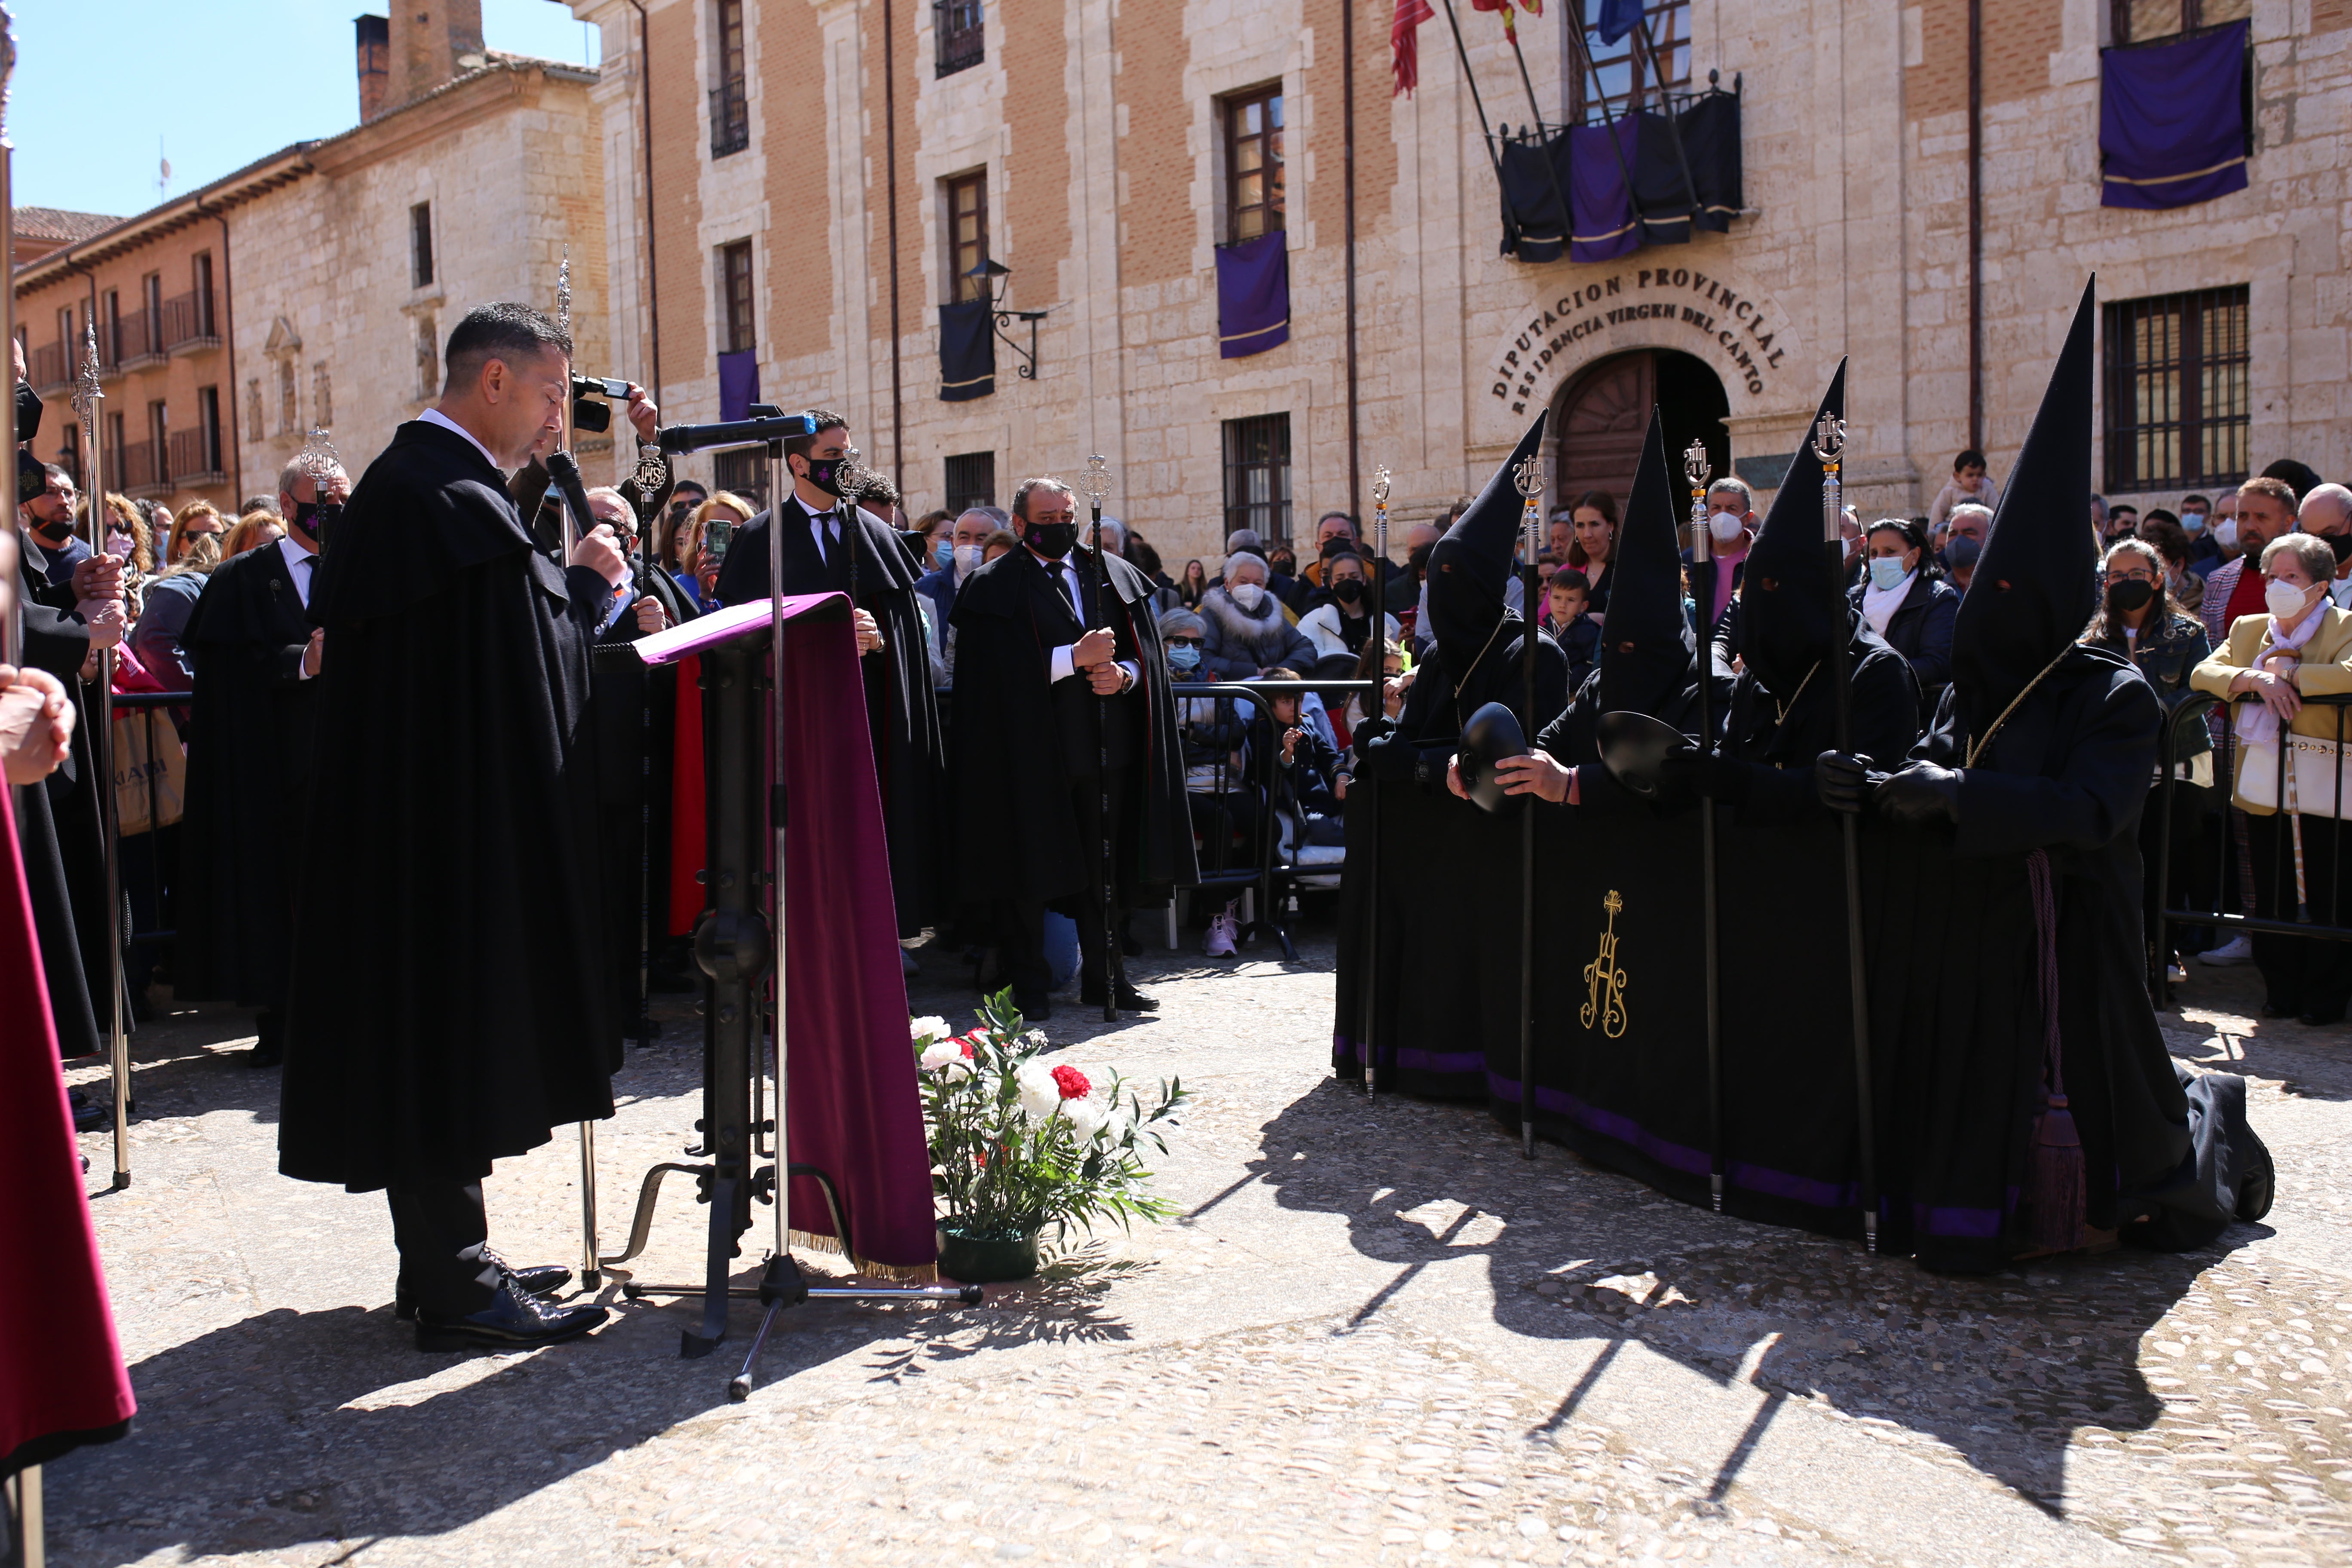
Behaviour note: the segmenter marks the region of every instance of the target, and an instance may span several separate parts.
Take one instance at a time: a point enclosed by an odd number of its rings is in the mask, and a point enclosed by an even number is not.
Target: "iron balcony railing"
[[[985,55],[985,39],[982,0],[934,0],[937,61],[936,77],[943,77],[982,63]]]
[[[745,81],[740,79],[726,82],[709,91],[711,156],[715,159],[745,150],[749,144],[749,120]]]
[[[162,342],[167,353],[181,353],[218,347],[219,343],[211,289],[192,291],[163,301]]]

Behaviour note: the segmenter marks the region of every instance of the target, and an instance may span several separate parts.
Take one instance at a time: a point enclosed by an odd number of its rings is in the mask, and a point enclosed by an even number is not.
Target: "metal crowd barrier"
[[[157,849],[160,815],[155,770],[152,764],[156,754],[157,714],[160,710],[186,707],[193,702],[193,691],[111,693],[110,707],[115,715],[133,710],[141,715],[149,765],[144,781],[148,809],[146,833],[128,837],[147,837],[150,841],[147,858],[150,910],[160,921],[163,906],[162,857]],[[126,921],[126,944],[132,948],[167,942],[175,936],[175,925],[158,925],[143,930]],[[119,815],[110,799],[108,821],[119,824]],[[174,744],[179,742],[175,725],[170,731]]]
[[[1243,881],[1217,885],[1244,885],[1255,907],[1238,938],[1251,941],[1260,933],[1272,935],[1281,946],[1286,962],[1297,962],[1297,952],[1276,895],[1276,883],[1298,875],[1295,852],[1289,864],[1277,866],[1276,851],[1279,837],[1280,794],[1285,784],[1280,768],[1269,765],[1264,813],[1260,823],[1257,864],[1253,873]],[[1171,684],[1171,693],[1178,701],[1204,698],[1221,700],[1247,696],[1270,715],[1272,697],[1313,694],[1341,698],[1358,694],[1368,698],[1368,709],[1377,711],[1382,683],[1375,679],[1291,680],[1223,679]],[[1171,945],[1174,945],[1175,905],[1170,905]],[[1221,873],[1224,844],[1217,845]],[[1293,805],[1296,809],[1295,782],[1290,783]],[[1316,870],[1338,870],[1337,866]],[[1212,885],[1206,874],[1202,885]]]
[[[2352,942],[2352,925],[2344,924],[2345,877],[2332,874],[2326,921],[2288,920],[2236,912],[2192,910],[2173,907],[2172,825],[2179,775],[2178,738],[2183,723],[2200,722],[2222,700],[2196,691],[2171,711],[2160,734],[2163,779],[2159,789],[2156,930],[2151,935],[2150,990],[2158,1008],[2171,1005],[2168,926],[2212,927],[2218,931]],[[2304,705],[2334,710],[2336,752],[2335,786],[2322,805],[2335,806],[2337,816],[2296,813],[2304,826],[2326,823],[2325,854],[2343,870],[2344,811],[2352,805],[2352,773],[2347,769],[2346,742],[2352,734],[2352,694],[2303,695]],[[2215,788],[2221,792],[2221,844],[2216,849],[2220,872],[2230,870],[2238,843],[2233,819],[2242,814],[2235,805],[2235,741],[2233,725],[2225,725],[2223,740],[2215,746]],[[2292,729],[2282,722],[2275,797],[2284,817]],[[2252,864],[2238,864],[2239,877],[2251,888]],[[2231,879],[2217,877],[2216,900],[2219,903]],[[2229,700],[2228,706],[2262,700],[2250,693]],[[2307,835],[2303,852],[2307,864],[2315,852]]]

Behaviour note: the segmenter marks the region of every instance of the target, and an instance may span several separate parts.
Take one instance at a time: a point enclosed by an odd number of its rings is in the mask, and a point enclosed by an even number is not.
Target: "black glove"
[[[1660,761],[1656,773],[1661,800],[1675,805],[1698,796],[1735,804],[1748,794],[1748,774],[1743,763],[1696,750],[1671,752]]]
[[[1816,791],[1822,805],[1832,810],[1858,815],[1868,809],[1871,794],[1890,776],[1870,767],[1872,759],[1864,755],[1827,751],[1819,755],[1814,768]]]
[[[1958,787],[1960,773],[1925,762],[1914,763],[1880,783],[1872,798],[1876,812],[1888,819],[1909,826],[1925,826],[1941,823],[1957,826],[1959,820]]]

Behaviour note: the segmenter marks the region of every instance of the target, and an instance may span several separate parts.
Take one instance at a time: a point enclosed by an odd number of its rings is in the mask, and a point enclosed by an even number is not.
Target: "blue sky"
[[[18,59],[7,110],[16,203],[128,216],[157,204],[159,142],[173,169],[167,195],[183,195],[288,143],[347,130],[358,121],[352,18],[365,9],[383,14],[382,0],[17,0]],[[593,42],[565,5],[551,0],[482,0],[485,42],[491,48],[581,63],[590,63]]]

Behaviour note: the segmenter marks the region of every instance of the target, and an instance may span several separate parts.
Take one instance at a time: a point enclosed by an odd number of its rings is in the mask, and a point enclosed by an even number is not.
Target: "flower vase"
[[[1040,1267],[1037,1229],[968,1233],[951,1224],[938,1227],[939,1269],[943,1277],[965,1283],[981,1284],[1020,1280],[1034,1278]]]

